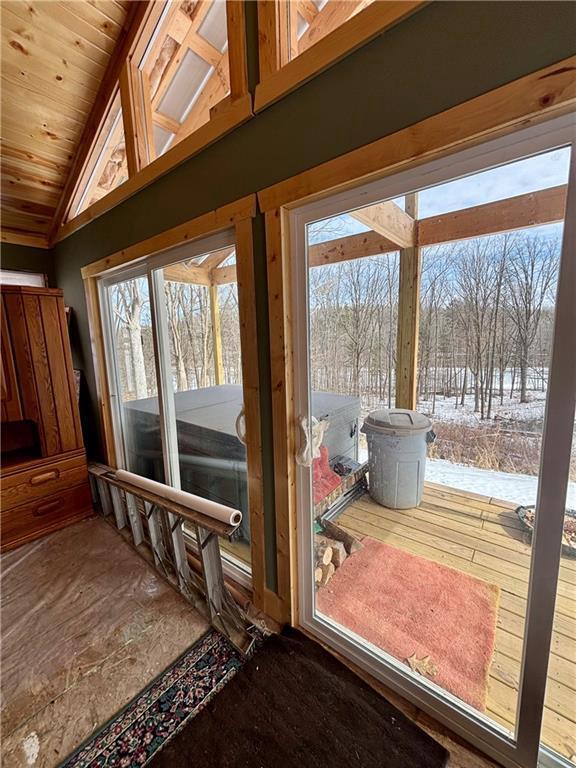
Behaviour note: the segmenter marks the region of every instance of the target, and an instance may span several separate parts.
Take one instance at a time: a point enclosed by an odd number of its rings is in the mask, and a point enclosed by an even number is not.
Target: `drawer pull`
[[[42,484],[58,478],[60,473],[59,470],[56,469],[51,471],[40,474],[33,476],[30,480],[30,484],[34,486]]]
[[[62,503],[62,499],[60,497],[59,499],[40,505],[33,511],[33,516],[41,516],[45,514],[48,514],[57,510],[61,507]]]

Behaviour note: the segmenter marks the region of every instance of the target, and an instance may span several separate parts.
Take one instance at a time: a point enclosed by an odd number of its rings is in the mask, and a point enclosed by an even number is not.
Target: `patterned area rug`
[[[143,766],[193,718],[236,673],[244,661],[227,640],[214,630],[210,630],[111,720],[61,763],[61,768],[110,768],[120,766]]]

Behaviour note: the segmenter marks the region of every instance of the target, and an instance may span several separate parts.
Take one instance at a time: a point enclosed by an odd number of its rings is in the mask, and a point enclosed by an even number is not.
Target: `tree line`
[[[437,397],[454,398],[455,408],[464,403],[466,397],[473,394],[475,410],[481,419],[491,419],[495,404],[509,397],[526,403],[532,389],[545,388],[552,341],[553,309],[560,250],[559,231],[545,233],[537,230],[490,236],[423,249],[418,366],[418,400],[430,402],[434,413]],[[365,408],[394,404],[398,310],[399,253],[391,253],[312,268],[309,273],[311,381],[313,390],[359,395]],[[175,391],[215,385],[214,358],[209,293],[207,286],[166,281],[164,307],[173,380]],[[124,399],[140,399],[157,393],[148,290],[145,278],[136,278],[114,285],[110,292],[115,351]],[[242,379],[237,287],[233,284],[219,287],[225,383],[239,383]]]
[[[168,333],[163,342],[167,344],[170,357],[172,382],[175,392],[216,385],[209,290],[207,286],[180,282],[166,281],[164,285],[164,304],[161,310],[165,315]],[[110,299],[114,340],[114,351],[123,401],[148,398],[157,394],[156,372],[148,287],[146,278],[134,278],[114,285],[111,289]],[[241,383],[241,360],[237,288],[235,283],[218,287],[219,297],[224,383]]]
[[[437,395],[454,398],[456,408],[472,393],[475,410],[483,420],[491,418],[496,401],[503,402],[505,395],[527,403],[531,389],[545,388],[552,341],[553,311],[561,242],[558,232],[545,234],[536,230],[483,237],[423,249],[419,331],[418,400],[430,401],[434,413]],[[398,306],[399,255],[393,253],[313,268],[309,274],[311,361],[312,389],[360,395],[365,408],[394,403]]]

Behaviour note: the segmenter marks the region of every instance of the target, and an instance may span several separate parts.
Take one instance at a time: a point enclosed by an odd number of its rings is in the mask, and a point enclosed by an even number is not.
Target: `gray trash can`
[[[418,506],[421,501],[423,492],[427,446],[435,437],[430,419],[419,412],[404,409],[383,409],[371,413],[366,417],[361,431],[367,435],[369,462],[369,494],[378,503],[389,508],[406,509]]]

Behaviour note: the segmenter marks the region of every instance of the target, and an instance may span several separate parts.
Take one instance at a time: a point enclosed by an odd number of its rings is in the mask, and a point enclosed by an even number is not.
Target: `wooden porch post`
[[[221,325],[220,316],[220,310],[218,294],[218,285],[211,284],[209,289],[210,301],[211,321],[213,344],[215,375],[216,386],[224,383],[224,374],[222,350]]]
[[[419,325],[419,304],[420,294],[421,260],[420,248],[417,245],[400,250],[399,292],[397,346],[396,389],[396,407],[414,409],[416,408],[417,361]],[[418,216],[418,192],[406,196],[405,212],[416,220]]]

